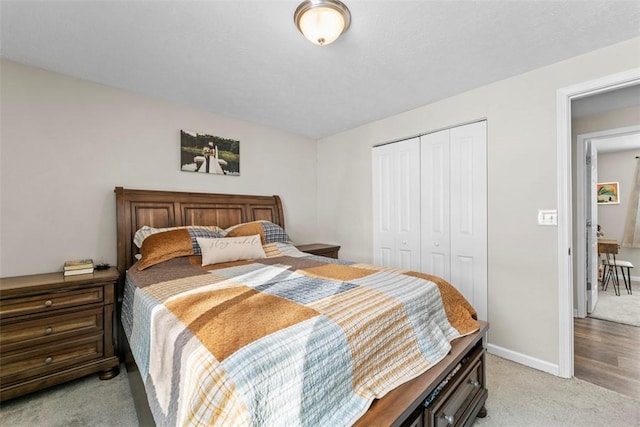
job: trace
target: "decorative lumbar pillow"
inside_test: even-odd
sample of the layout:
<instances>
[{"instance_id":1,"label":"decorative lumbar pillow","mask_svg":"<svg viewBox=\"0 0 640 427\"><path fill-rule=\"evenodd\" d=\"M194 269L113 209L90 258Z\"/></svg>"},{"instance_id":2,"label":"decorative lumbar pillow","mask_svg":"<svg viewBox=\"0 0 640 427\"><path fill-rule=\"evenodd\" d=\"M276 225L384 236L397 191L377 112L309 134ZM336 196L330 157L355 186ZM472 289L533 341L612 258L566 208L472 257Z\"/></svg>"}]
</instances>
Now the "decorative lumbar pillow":
<instances>
[{"instance_id":1,"label":"decorative lumbar pillow","mask_svg":"<svg viewBox=\"0 0 640 427\"><path fill-rule=\"evenodd\" d=\"M261 239L259 234L249 236L216 238L197 238L198 243L202 250L202 266L208 265L241 260L267 258L262 246Z\"/></svg>"},{"instance_id":2,"label":"decorative lumbar pillow","mask_svg":"<svg viewBox=\"0 0 640 427\"><path fill-rule=\"evenodd\" d=\"M153 234L146 238L143 243L141 249L141 259L137 266L138 270L143 270L157 264L177 257L193 255L194 253L191 236L186 229L182 228Z\"/></svg>"},{"instance_id":3,"label":"decorative lumbar pillow","mask_svg":"<svg viewBox=\"0 0 640 427\"><path fill-rule=\"evenodd\" d=\"M199 247L197 245L196 237L223 237L224 230L217 226L204 226L193 225L189 226L183 226L163 228L156 228L148 226L144 226L137 230L134 236L133 243L139 248L141 248L143 243L146 238L154 234L179 229L185 229L190 233L196 254L200 253Z\"/></svg>"},{"instance_id":4,"label":"decorative lumbar pillow","mask_svg":"<svg viewBox=\"0 0 640 427\"><path fill-rule=\"evenodd\" d=\"M289 237L282 227L269 221L263 220L259 220L240 224L227 228L224 232L226 237L246 236L250 235L259 234L263 244L278 242L291 242Z\"/></svg>"}]
</instances>

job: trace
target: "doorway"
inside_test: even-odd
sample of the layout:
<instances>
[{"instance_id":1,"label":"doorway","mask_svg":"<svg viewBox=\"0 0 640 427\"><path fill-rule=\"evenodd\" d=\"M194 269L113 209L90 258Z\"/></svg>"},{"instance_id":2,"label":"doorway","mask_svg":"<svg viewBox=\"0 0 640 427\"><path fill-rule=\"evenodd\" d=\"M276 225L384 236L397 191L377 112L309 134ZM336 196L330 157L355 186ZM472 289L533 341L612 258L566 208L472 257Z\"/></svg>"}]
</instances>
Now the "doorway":
<instances>
[{"instance_id":1,"label":"doorway","mask_svg":"<svg viewBox=\"0 0 640 427\"><path fill-rule=\"evenodd\" d=\"M572 250L573 244L573 216L571 151L572 146L571 121L572 101L622 88L634 86L640 84L640 68L630 70L599 79L559 89L557 93L557 146L558 150L557 163L558 237L558 303L558 331L559 343L558 362L558 376L570 378L574 375L574 350L573 307L574 291L573 270L574 266Z\"/></svg>"},{"instance_id":2,"label":"doorway","mask_svg":"<svg viewBox=\"0 0 640 427\"><path fill-rule=\"evenodd\" d=\"M576 158L576 230L576 300L576 317L583 318L593 311L597 303L598 293L598 270L599 260L597 248L598 210L598 204L595 198L595 187L598 180L598 156L640 149L640 125L577 135ZM621 168L635 168L635 161L628 160ZM605 237L614 237L619 240L620 232ZM626 194L630 190L623 186L620 191ZM626 205L622 211L626 214ZM604 181L610 180L605 177Z\"/></svg>"}]
</instances>

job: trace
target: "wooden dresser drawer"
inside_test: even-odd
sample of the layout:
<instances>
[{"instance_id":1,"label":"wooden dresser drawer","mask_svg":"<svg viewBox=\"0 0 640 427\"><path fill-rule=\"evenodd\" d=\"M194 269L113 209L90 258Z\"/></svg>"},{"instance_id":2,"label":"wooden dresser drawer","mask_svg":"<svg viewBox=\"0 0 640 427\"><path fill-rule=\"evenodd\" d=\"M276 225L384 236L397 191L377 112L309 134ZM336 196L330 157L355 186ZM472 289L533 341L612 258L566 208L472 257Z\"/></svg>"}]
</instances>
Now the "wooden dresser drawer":
<instances>
[{"instance_id":1,"label":"wooden dresser drawer","mask_svg":"<svg viewBox=\"0 0 640 427\"><path fill-rule=\"evenodd\" d=\"M471 424L480 408L478 404L486 394L484 374L484 352L483 348L478 348L470 357L442 391L436 400L425 409L425 426L432 427L466 426Z\"/></svg>"},{"instance_id":2,"label":"wooden dresser drawer","mask_svg":"<svg viewBox=\"0 0 640 427\"><path fill-rule=\"evenodd\" d=\"M120 275L116 268L108 268L88 274L65 276L60 272L0 278L0 402L94 373L99 373L100 379L111 379L119 373L119 362L114 343L115 307L117 285Z\"/></svg>"},{"instance_id":3,"label":"wooden dresser drawer","mask_svg":"<svg viewBox=\"0 0 640 427\"><path fill-rule=\"evenodd\" d=\"M102 303L104 298L103 286L65 292L49 293L40 295L7 299L0 302L0 315L3 319L7 317L46 312L53 310L96 303Z\"/></svg>"},{"instance_id":4,"label":"wooden dresser drawer","mask_svg":"<svg viewBox=\"0 0 640 427\"><path fill-rule=\"evenodd\" d=\"M0 352L5 353L28 346L33 346L52 341L57 341L86 333L102 331L103 327L103 307L98 307L92 309L72 312L58 315L54 315L26 320L7 322L0 325Z\"/></svg>"},{"instance_id":5,"label":"wooden dresser drawer","mask_svg":"<svg viewBox=\"0 0 640 427\"><path fill-rule=\"evenodd\" d=\"M469 403L481 389L480 374L481 376L481 362L476 362L468 375L464 377L456 387L455 392L449 397L441 408L434 413L435 426L440 427L444 427L456 425L462 425L459 420L464 419L464 411L469 405Z\"/></svg>"},{"instance_id":6,"label":"wooden dresser drawer","mask_svg":"<svg viewBox=\"0 0 640 427\"><path fill-rule=\"evenodd\" d=\"M40 346L24 351L19 351L4 353L0 358L0 378L3 386L34 376L42 375L84 362L102 357L103 353L103 333L98 333L80 338L64 340L44 346Z\"/></svg>"}]
</instances>

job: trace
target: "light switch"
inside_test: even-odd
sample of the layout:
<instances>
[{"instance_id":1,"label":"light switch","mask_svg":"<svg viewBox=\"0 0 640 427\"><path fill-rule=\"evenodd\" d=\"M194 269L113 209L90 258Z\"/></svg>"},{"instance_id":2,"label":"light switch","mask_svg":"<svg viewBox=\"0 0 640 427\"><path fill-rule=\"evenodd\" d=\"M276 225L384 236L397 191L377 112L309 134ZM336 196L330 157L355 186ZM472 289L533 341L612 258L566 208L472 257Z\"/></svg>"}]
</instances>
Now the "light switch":
<instances>
[{"instance_id":1,"label":"light switch","mask_svg":"<svg viewBox=\"0 0 640 427\"><path fill-rule=\"evenodd\" d=\"M538 210L538 225L551 226L557 226L557 210Z\"/></svg>"}]
</instances>

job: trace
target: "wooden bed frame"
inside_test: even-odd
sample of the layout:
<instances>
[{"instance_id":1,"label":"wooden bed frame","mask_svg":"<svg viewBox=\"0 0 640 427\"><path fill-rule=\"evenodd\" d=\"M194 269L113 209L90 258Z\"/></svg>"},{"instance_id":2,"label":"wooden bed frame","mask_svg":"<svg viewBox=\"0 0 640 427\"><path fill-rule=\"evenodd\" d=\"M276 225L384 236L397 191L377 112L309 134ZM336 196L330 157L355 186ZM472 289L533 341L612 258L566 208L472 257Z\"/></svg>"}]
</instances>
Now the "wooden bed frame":
<instances>
[{"instance_id":1,"label":"wooden bed frame","mask_svg":"<svg viewBox=\"0 0 640 427\"><path fill-rule=\"evenodd\" d=\"M143 382L133 358L120 321L120 310L126 270L134 263L137 249L133 243L134 234L141 226L166 227L192 225L217 225L223 228L240 223L257 220L267 220L284 227L284 212L279 196L254 196L129 189L116 186L117 232L117 267L120 274L117 312L117 345L120 356L127 366L128 377L139 421L141 426L155 425L148 404ZM357 422L356 426L425 426L470 425L476 417L487 415L484 406L487 396L485 377L485 343L488 324L482 321L480 331L452 342L452 351L442 361L420 376L391 391L383 398L375 401L367 413ZM465 362L427 409L422 403L461 362Z\"/></svg>"}]
</instances>

